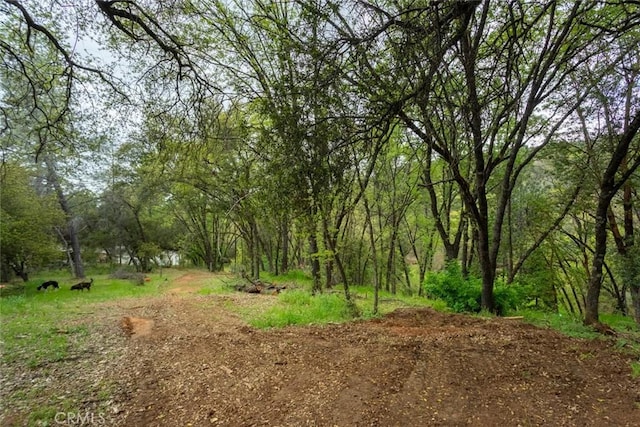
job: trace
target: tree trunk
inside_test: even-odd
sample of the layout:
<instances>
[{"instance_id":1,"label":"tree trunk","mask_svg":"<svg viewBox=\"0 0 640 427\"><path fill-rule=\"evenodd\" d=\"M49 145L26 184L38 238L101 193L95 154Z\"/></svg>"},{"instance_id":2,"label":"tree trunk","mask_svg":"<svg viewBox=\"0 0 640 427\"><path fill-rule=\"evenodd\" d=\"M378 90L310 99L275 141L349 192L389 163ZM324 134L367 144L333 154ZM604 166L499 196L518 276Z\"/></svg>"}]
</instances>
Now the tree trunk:
<instances>
[{"instance_id":1,"label":"tree trunk","mask_svg":"<svg viewBox=\"0 0 640 427\"><path fill-rule=\"evenodd\" d=\"M394 218L393 223L393 228L390 240L389 250L387 259L386 272L385 277L386 289L390 290L392 294L396 294L395 267L395 257L397 234L397 228Z\"/></svg>"},{"instance_id":2,"label":"tree trunk","mask_svg":"<svg viewBox=\"0 0 640 427\"><path fill-rule=\"evenodd\" d=\"M259 280L260 276L261 263L260 254L260 244L257 225L256 221L252 219L252 239L253 243L252 248L252 275L254 280Z\"/></svg>"},{"instance_id":3,"label":"tree trunk","mask_svg":"<svg viewBox=\"0 0 640 427\"><path fill-rule=\"evenodd\" d=\"M313 282L312 292L315 294L320 292L321 290L320 264L318 256L318 249L317 238L315 234L315 230L309 235L309 246L310 258Z\"/></svg>"},{"instance_id":4,"label":"tree trunk","mask_svg":"<svg viewBox=\"0 0 640 427\"><path fill-rule=\"evenodd\" d=\"M468 230L469 226L468 221L465 225L462 238L461 264L461 273L463 278L467 279L469 275L469 269L471 257L470 255L469 240L469 234Z\"/></svg>"},{"instance_id":5,"label":"tree trunk","mask_svg":"<svg viewBox=\"0 0 640 427\"><path fill-rule=\"evenodd\" d=\"M602 192L599 198L596 214L595 229L595 245L586 302L584 323L588 325L595 325L599 323L599 299L603 276L602 270L606 253L607 227L607 212L611 198L610 192Z\"/></svg>"},{"instance_id":6,"label":"tree trunk","mask_svg":"<svg viewBox=\"0 0 640 427\"><path fill-rule=\"evenodd\" d=\"M407 288L411 293L411 284L409 268L408 267L406 258L407 254L403 246L401 241L398 241L398 249L400 253L402 261L403 270L405 278Z\"/></svg>"},{"instance_id":7,"label":"tree trunk","mask_svg":"<svg viewBox=\"0 0 640 427\"><path fill-rule=\"evenodd\" d=\"M287 217L285 216L282 221L281 228L281 242L282 250L281 261L280 274L284 274L288 272L289 268L289 250L288 252L289 244L289 226Z\"/></svg>"},{"instance_id":8,"label":"tree trunk","mask_svg":"<svg viewBox=\"0 0 640 427\"><path fill-rule=\"evenodd\" d=\"M608 214L610 203L616 192L637 169L640 165L640 157L631 165L625 164L630 144L640 128L640 111L637 111L633 120L618 141L602 178L596 213L595 234L596 241L591 275L588 288L584 323L588 325L599 325L599 313L598 309L600 290L602 282L602 271L606 249ZM616 182L616 175L622 164L628 169L623 173L623 177Z\"/></svg>"},{"instance_id":9,"label":"tree trunk","mask_svg":"<svg viewBox=\"0 0 640 427\"><path fill-rule=\"evenodd\" d=\"M637 324L640 324L640 284L630 284L630 290L633 309L634 315L635 320Z\"/></svg>"},{"instance_id":10,"label":"tree trunk","mask_svg":"<svg viewBox=\"0 0 640 427\"><path fill-rule=\"evenodd\" d=\"M11 266L16 274L17 275L25 282L29 281L28 277L28 273L25 267L25 265L24 261L20 261L20 265L12 264Z\"/></svg>"},{"instance_id":11,"label":"tree trunk","mask_svg":"<svg viewBox=\"0 0 640 427\"><path fill-rule=\"evenodd\" d=\"M374 315L378 313L379 297L380 279L378 270L377 253L375 242L373 227L371 216L371 212L369 206L367 198L363 196L366 216L366 223L368 227L368 233L371 247L372 259L374 271L374 296L373 313Z\"/></svg>"},{"instance_id":12,"label":"tree trunk","mask_svg":"<svg viewBox=\"0 0 640 427\"><path fill-rule=\"evenodd\" d=\"M76 278L84 278L84 268L81 256L81 247L78 232L78 220L75 218L60 184L59 178L56 171L53 159L49 155L45 156L45 161L48 170L49 180L55 191L60 205L67 219L67 225L72 251L73 266L72 264L73 273Z\"/></svg>"},{"instance_id":13,"label":"tree trunk","mask_svg":"<svg viewBox=\"0 0 640 427\"><path fill-rule=\"evenodd\" d=\"M489 247L489 238L487 230L484 232L478 232L478 257L480 265L482 280L481 307L486 310L493 313L495 310L494 298L493 293L495 274L495 267L492 262Z\"/></svg>"}]
</instances>

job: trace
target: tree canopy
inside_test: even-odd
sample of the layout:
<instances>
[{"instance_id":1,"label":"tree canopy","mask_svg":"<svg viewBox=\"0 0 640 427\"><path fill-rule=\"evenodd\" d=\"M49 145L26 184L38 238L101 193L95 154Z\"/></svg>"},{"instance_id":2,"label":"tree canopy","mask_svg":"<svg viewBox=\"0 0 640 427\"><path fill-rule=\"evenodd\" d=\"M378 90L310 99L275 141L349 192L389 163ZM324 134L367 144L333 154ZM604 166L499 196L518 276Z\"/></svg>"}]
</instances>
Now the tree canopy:
<instances>
[{"instance_id":1,"label":"tree canopy","mask_svg":"<svg viewBox=\"0 0 640 427\"><path fill-rule=\"evenodd\" d=\"M68 220L80 216L87 228L66 233L79 235L85 248L110 254L125 251L140 270L151 269L162 253L177 252L190 262L216 271L228 264L257 278L264 269L277 273L293 268L310 269L315 291L341 284L347 301L353 284L422 293L427 270L458 262L463 280L480 279L477 307L498 312L502 303L497 286L523 290L521 304L539 304L584 315L587 323L598 324L602 289L615 308L626 313L628 290L640 321L640 285L633 260L640 212L638 206L640 99L639 79L640 5L633 1L373 1L314 0L310 1L86 1L79 4L4 0L0 1L2 162L24 168L32 160L55 159L69 171L56 190L53 179L44 194L56 194ZM89 207L65 208L63 201L89 190L94 196ZM28 190L9 180L3 182L3 192ZM76 183L99 177L92 189ZM84 173L73 174L74 160Z\"/></svg>"}]
</instances>

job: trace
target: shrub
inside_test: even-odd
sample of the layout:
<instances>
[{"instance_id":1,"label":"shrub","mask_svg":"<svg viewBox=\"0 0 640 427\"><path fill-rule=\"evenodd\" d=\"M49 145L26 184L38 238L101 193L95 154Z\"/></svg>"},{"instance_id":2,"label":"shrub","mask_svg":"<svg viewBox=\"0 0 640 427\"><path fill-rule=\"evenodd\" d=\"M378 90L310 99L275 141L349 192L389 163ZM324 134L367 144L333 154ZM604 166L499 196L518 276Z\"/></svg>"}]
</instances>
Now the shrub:
<instances>
[{"instance_id":1,"label":"shrub","mask_svg":"<svg viewBox=\"0 0 640 427\"><path fill-rule=\"evenodd\" d=\"M458 262L449 262L444 271L428 273L425 279L424 287L427 297L443 300L449 308L456 312L480 312L480 300L482 285L479 279L471 277L465 279L462 275Z\"/></svg>"},{"instance_id":2,"label":"shrub","mask_svg":"<svg viewBox=\"0 0 640 427\"><path fill-rule=\"evenodd\" d=\"M481 306L482 282L480 278L470 276L464 279L458 262L449 262L444 271L428 273L425 279L424 287L427 297L443 300L454 312L471 312L476 313L480 312ZM517 308L526 298L526 293L523 288L515 284L507 285L500 281L496 281L494 288L494 301L497 314L502 315L508 311Z\"/></svg>"}]
</instances>

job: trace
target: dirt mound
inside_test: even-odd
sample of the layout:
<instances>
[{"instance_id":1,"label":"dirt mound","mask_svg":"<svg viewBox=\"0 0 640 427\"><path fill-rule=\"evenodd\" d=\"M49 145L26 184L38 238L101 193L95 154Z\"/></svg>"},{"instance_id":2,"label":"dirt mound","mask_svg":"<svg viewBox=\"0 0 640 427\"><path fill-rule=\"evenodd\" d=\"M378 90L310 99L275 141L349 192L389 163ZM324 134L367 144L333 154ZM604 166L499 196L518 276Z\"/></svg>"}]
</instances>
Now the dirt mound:
<instances>
[{"instance_id":1,"label":"dirt mound","mask_svg":"<svg viewBox=\"0 0 640 427\"><path fill-rule=\"evenodd\" d=\"M148 319L140 318L127 316L122 318L121 322L121 326L125 333L133 338L138 337L145 336L150 334L154 324L154 320Z\"/></svg>"},{"instance_id":2,"label":"dirt mound","mask_svg":"<svg viewBox=\"0 0 640 427\"><path fill-rule=\"evenodd\" d=\"M134 390L122 405L121 425L219 425L344 426L471 425L640 425L640 383L630 376L630 358L614 350L610 341L586 341L568 338L553 331L536 328L516 320L488 319L440 313L427 309L401 309L381 319L338 325L287 328L274 330L255 330L229 318L215 298L201 298L163 306L167 311L158 322L152 346L142 341L132 342L133 364L118 374L119 382Z\"/></svg>"}]
</instances>

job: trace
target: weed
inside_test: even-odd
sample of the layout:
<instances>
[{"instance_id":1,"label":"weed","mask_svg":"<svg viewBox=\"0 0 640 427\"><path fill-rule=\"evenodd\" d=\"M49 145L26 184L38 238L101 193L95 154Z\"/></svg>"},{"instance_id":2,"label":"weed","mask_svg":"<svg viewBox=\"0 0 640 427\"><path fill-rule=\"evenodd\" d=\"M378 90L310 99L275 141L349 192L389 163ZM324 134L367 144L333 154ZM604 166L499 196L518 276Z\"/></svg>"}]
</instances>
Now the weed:
<instances>
[{"instance_id":1,"label":"weed","mask_svg":"<svg viewBox=\"0 0 640 427\"><path fill-rule=\"evenodd\" d=\"M589 327L584 325L582 321L579 317L559 313L531 310L522 310L516 314L523 316L525 321L540 327L549 328L556 330L568 336L580 338L594 339L600 335Z\"/></svg>"},{"instance_id":2,"label":"weed","mask_svg":"<svg viewBox=\"0 0 640 427\"><path fill-rule=\"evenodd\" d=\"M292 325L319 323L342 322L350 319L347 304L343 297L337 294L322 294L313 296L308 292L300 290L284 292L278 296L278 304L270 308L263 313L248 320L251 325L258 328L281 327Z\"/></svg>"},{"instance_id":3,"label":"weed","mask_svg":"<svg viewBox=\"0 0 640 427\"><path fill-rule=\"evenodd\" d=\"M633 379L636 379L640 377L640 361L636 361L634 362L630 362L631 370L632 371L631 374Z\"/></svg>"},{"instance_id":4,"label":"weed","mask_svg":"<svg viewBox=\"0 0 640 427\"><path fill-rule=\"evenodd\" d=\"M49 426L54 425L56 415L61 409L51 406L43 406L35 409L30 413L28 420L28 426Z\"/></svg>"}]
</instances>

